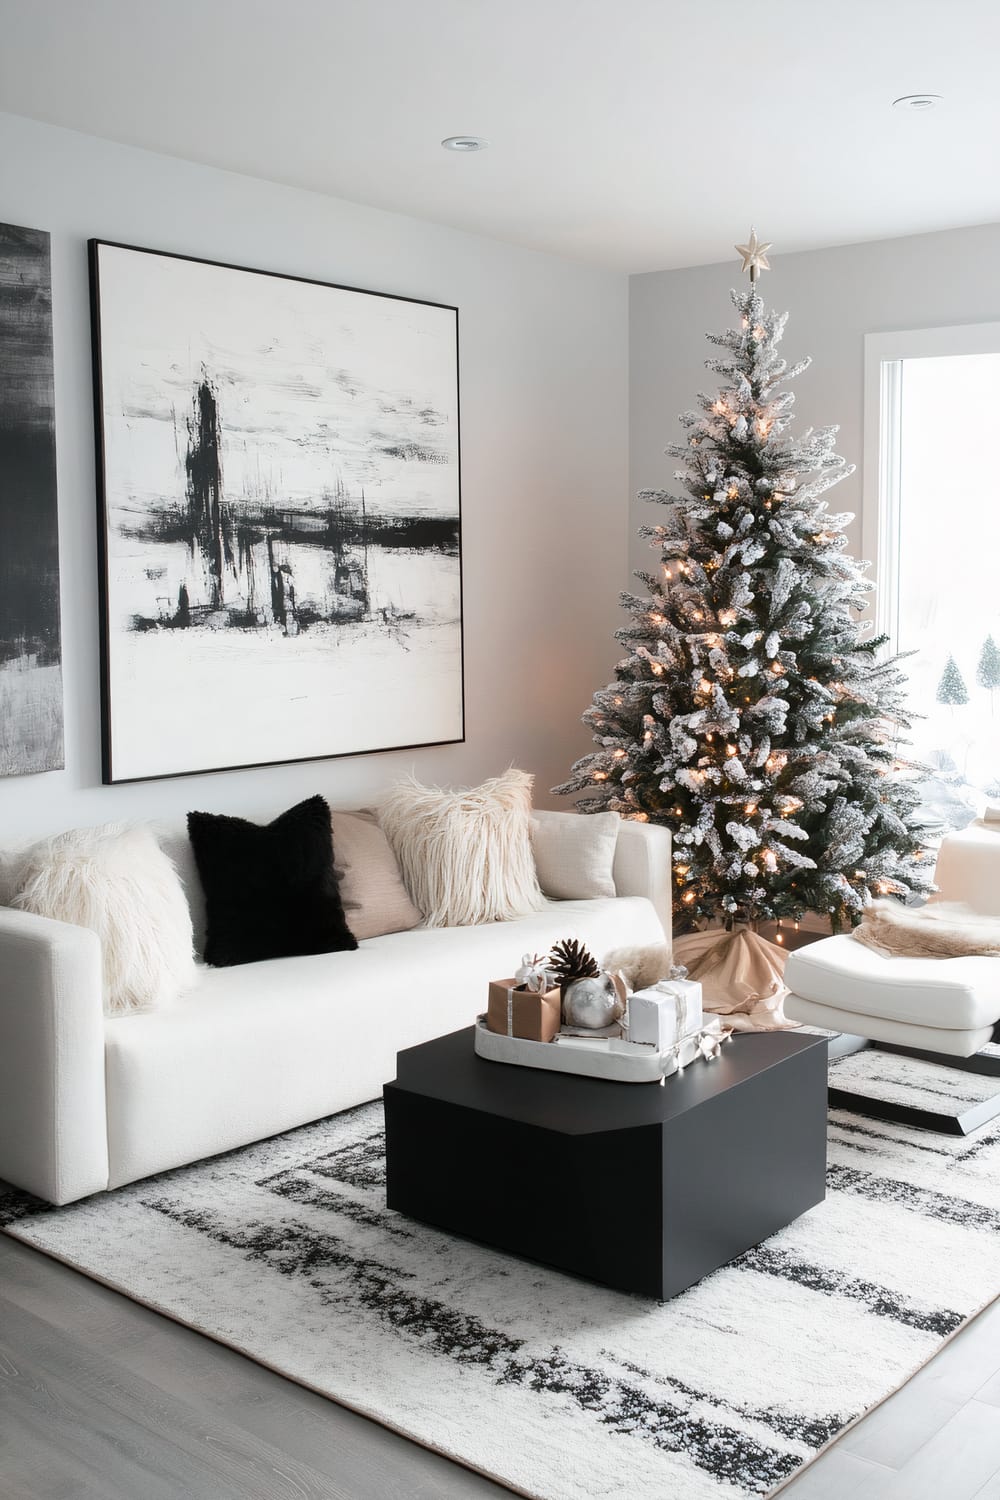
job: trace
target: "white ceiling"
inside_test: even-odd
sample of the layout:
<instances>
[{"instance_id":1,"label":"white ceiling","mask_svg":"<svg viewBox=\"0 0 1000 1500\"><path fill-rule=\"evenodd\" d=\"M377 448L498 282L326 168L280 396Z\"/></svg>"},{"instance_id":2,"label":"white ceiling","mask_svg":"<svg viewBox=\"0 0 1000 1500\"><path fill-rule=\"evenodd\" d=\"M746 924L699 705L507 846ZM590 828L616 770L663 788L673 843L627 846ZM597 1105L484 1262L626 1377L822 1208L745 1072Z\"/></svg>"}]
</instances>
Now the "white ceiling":
<instances>
[{"instance_id":1,"label":"white ceiling","mask_svg":"<svg viewBox=\"0 0 1000 1500\"><path fill-rule=\"evenodd\" d=\"M0 0L0 108L145 148L387 208L608 267L638 271L725 260L752 223L784 252L1000 219L1000 4L993 0L661 0ZM922 116L890 109L893 98L916 91L944 94L941 107ZM491 148L471 157L444 152L439 140L459 132L486 136Z\"/></svg>"}]
</instances>

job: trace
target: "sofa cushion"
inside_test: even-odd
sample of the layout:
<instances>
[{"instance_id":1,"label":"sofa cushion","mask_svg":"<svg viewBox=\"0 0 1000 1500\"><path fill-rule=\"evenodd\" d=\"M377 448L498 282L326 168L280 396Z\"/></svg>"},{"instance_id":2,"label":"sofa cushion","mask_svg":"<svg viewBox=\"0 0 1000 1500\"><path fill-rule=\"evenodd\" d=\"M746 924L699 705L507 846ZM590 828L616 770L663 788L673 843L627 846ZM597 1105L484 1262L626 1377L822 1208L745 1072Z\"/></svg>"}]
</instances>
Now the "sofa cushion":
<instances>
[{"instance_id":1,"label":"sofa cushion","mask_svg":"<svg viewBox=\"0 0 1000 1500\"><path fill-rule=\"evenodd\" d=\"M422 922L422 914L410 900L394 853L373 812L363 810L356 812L334 811L331 815L333 833L334 865L341 899L349 927L359 941L410 929Z\"/></svg>"},{"instance_id":2,"label":"sofa cushion","mask_svg":"<svg viewBox=\"0 0 1000 1500\"><path fill-rule=\"evenodd\" d=\"M505 921L543 906L531 847L530 826L532 775L514 768L471 789L449 790L424 786L410 775L390 791L379 807L379 820L398 858L409 894L430 927Z\"/></svg>"},{"instance_id":3,"label":"sofa cushion","mask_svg":"<svg viewBox=\"0 0 1000 1500\"><path fill-rule=\"evenodd\" d=\"M346 922L334 875L331 820L328 805L320 795L294 806L264 827L233 816L194 812L188 815L188 829L206 899L207 929L204 954L207 965L232 966L297 955L354 950L358 945Z\"/></svg>"},{"instance_id":4,"label":"sofa cushion","mask_svg":"<svg viewBox=\"0 0 1000 1500\"><path fill-rule=\"evenodd\" d=\"M784 982L795 995L848 1012L912 1024L956 1030L973 1030L993 1025L1000 1016L1000 959L992 957L967 957L948 959L886 958L847 935L837 935L808 945L788 954Z\"/></svg>"},{"instance_id":5,"label":"sofa cushion","mask_svg":"<svg viewBox=\"0 0 1000 1500\"><path fill-rule=\"evenodd\" d=\"M67 832L36 845L19 868L20 888L12 903L24 911L94 930L101 942L104 1009L109 1014L164 1004L192 983L195 975L191 916L174 867L147 827L112 824Z\"/></svg>"},{"instance_id":6,"label":"sofa cushion","mask_svg":"<svg viewBox=\"0 0 1000 1500\"><path fill-rule=\"evenodd\" d=\"M539 883L545 895L554 899L600 899L616 895L613 868L621 817L616 812L610 812L566 817L565 813L535 810L531 818L532 843Z\"/></svg>"},{"instance_id":7,"label":"sofa cushion","mask_svg":"<svg viewBox=\"0 0 1000 1500\"><path fill-rule=\"evenodd\" d=\"M357 951L286 959L242 968L202 969L197 986L169 1011L107 1022L106 1044L110 1181L111 1187L287 1129L378 1096L385 1081L395 1076L396 1051L470 1024L486 1005L488 980L511 973L525 951L544 953L560 938L579 937L599 958L615 947L663 942L662 929L653 905L643 897L552 904L510 923L402 932L362 942Z\"/></svg>"}]
</instances>

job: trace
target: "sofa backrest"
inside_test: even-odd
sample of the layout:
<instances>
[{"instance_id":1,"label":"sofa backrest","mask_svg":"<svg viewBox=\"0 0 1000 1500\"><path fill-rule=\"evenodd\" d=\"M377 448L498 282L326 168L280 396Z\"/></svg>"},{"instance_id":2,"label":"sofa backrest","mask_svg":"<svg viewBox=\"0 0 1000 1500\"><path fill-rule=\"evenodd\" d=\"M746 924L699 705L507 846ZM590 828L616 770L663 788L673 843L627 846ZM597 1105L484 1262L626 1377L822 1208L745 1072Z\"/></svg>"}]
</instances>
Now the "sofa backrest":
<instances>
[{"instance_id":1,"label":"sofa backrest","mask_svg":"<svg viewBox=\"0 0 1000 1500\"><path fill-rule=\"evenodd\" d=\"M206 926L205 898L196 865L192 846L185 826L165 825L154 825L158 842L175 866L187 899L192 919L195 952L200 959L204 949Z\"/></svg>"},{"instance_id":2,"label":"sofa backrest","mask_svg":"<svg viewBox=\"0 0 1000 1500\"><path fill-rule=\"evenodd\" d=\"M618 832L613 861L613 878L617 896L644 896L653 902L668 939L671 931L671 885L670 836L666 828L622 819ZM152 827L160 845L175 866L187 899L192 921L195 953L199 958L203 955L206 931L205 900L186 824L154 823ZM34 845L27 845L19 849L0 851L0 906L9 905L20 885L20 873L25 855ZM990 852L1000 854L1000 833L991 834ZM551 820L578 817L569 811L544 815ZM971 902L983 909L982 901Z\"/></svg>"}]
</instances>

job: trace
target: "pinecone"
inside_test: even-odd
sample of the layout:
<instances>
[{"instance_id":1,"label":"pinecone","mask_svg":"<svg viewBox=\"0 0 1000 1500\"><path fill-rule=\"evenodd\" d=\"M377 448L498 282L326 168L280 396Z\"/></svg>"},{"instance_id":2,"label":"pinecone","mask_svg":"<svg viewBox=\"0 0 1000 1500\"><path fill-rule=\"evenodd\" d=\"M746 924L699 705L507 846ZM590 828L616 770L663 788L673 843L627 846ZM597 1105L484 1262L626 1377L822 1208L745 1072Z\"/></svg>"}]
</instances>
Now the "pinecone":
<instances>
[{"instance_id":1,"label":"pinecone","mask_svg":"<svg viewBox=\"0 0 1000 1500\"><path fill-rule=\"evenodd\" d=\"M568 939L554 945L548 960L548 966L559 986L564 986L577 979L597 976L600 971L599 966L591 954L578 940Z\"/></svg>"}]
</instances>

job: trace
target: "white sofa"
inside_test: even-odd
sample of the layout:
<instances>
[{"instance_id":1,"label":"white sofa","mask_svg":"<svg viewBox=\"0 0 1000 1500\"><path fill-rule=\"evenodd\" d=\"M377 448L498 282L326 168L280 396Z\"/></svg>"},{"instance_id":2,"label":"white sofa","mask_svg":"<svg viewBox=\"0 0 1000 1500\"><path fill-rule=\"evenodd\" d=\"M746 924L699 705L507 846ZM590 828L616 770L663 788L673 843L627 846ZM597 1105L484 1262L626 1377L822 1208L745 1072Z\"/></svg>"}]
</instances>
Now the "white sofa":
<instances>
[{"instance_id":1,"label":"white sofa","mask_svg":"<svg viewBox=\"0 0 1000 1500\"><path fill-rule=\"evenodd\" d=\"M578 936L599 956L619 945L661 943L670 930L670 841L666 829L624 820L618 832L614 861L615 898L552 901L543 912L491 926L414 930L363 941L357 951L289 958L219 970L200 965L196 985L167 1009L110 1018L102 1013L100 943L91 931L0 906L0 1178L58 1205L266 1137L379 1096L384 1082L394 1076L396 1051L469 1024L485 1005L487 980L511 973L524 952L545 952L558 938ZM203 929L203 902L186 831L168 831L160 840L176 862L192 909L197 944ZM535 838L551 837L555 825L550 814Z\"/></svg>"}]
</instances>

